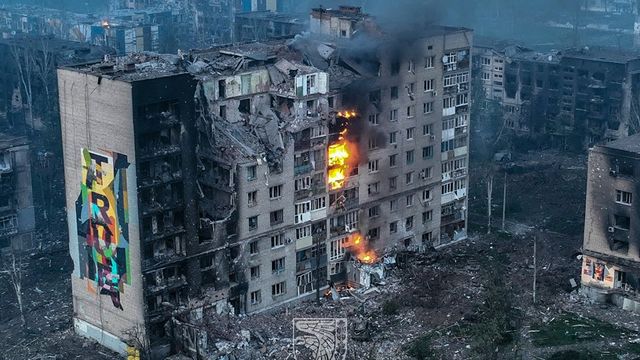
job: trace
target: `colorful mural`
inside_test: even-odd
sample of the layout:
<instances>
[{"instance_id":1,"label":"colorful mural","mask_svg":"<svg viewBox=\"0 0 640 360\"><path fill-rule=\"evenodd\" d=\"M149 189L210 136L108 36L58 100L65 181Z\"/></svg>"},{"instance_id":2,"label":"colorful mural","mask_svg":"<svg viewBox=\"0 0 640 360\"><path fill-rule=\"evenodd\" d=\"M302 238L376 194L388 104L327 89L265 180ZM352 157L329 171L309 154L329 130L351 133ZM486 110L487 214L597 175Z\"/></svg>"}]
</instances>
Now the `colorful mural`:
<instances>
[{"instance_id":1,"label":"colorful mural","mask_svg":"<svg viewBox=\"0 0 640 360\"><path fill-rule=\"evenodd\" d=\"M102 295L109 295L115 307L123 310L119 295L124 291L124 283L131 285L131 277L129 273L129 221L126 171L129 165L126 155L110 152L96 152L83 148L81 152L82 162L82 177L80 194L76 202L76 206L80 268L80 278L86 278L89 291L98 292Z\"/></svg>"}]
</instances>

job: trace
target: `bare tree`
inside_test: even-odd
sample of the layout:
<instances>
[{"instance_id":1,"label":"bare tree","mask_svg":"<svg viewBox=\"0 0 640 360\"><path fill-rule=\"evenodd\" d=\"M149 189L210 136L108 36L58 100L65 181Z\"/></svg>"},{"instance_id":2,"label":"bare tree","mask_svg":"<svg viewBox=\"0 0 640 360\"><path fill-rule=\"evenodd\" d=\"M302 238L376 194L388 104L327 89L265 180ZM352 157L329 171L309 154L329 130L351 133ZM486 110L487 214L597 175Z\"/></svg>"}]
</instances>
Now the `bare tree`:
<instances>
[{"instance_id":1,"label":"bare tree","mask_svg":"<svg viewBox=\"0 0 640 360\"><path fill-rule=\"evenodd\" d=\"M49 47L49 42L44 38L39 38L40 43L38 49L42 53L35 57L32 52L32 62L36 75L42 83L43 88L45 92L44 109L50 109L49 104L51 93L50 85L53 79L53 74L55 70L55 59Z\"/></svg>"},{"instance_id":2,"label":"bare tree","mask_svg":"<svg viewBox=\"0 0 640 360\"><path fill-rule=\"evenodd\" d=\"M27 104L26 119L27 123L32 130L34 126L33 105L33 73L34 65L33 54L31 50L28 46L20 47L17 45L12 45L10 48L11 53L18 71L21 89L21 92L26 100Z\"/></svg>"},{"instance_id":3,"label":"bare tree","mask_svg":"<svg viewBox=\"0 0 640 360\"><path fill-rule=\"evenodd\" d=\"M16 295L17 303L20 314L22 326L26 326L26 321L24 313L23 303L22 298L22 285L24 265L22 261L22 256L18 256L16 260L16 254L12 251L9 256L9 262L5 259L2 263L2 270L0 270L0 274L5 275L10 281Z\"/></svg>"},{"instance_id":4,"label":"bare tree","mask_svg":"<svg viewBox=\"0 0 640 360\"><path fill-rule=\"evenodd\" d=\"M142 355L142 359L151 359L151 347L144 327L142 324L138 324L124 331L123 333L126 337L126 341L128 345L134 348Z\"/></svg>"},{"instance_id":5,"label":"bare tree","mask_svg":"<svg viewBox=\"0 0 640 360\"><path fill-rule=\"evenodd\" d=\"M493 172L490 172L487 176L487 200L488 204L487 209L488 225L487 230L487 234L491 234L491 226L492 206L492 202L493 182L494 176Z\"/></svg>"}]
</instances>

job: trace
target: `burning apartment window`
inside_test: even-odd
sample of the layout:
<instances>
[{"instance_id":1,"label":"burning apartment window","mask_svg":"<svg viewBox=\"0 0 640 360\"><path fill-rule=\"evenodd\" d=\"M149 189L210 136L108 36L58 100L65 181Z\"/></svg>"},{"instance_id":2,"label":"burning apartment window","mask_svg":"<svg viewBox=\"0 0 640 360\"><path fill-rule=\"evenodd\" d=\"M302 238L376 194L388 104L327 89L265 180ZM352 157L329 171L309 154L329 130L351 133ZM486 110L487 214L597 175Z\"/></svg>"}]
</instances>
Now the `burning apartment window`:
<instances>
[{"instance_id":1,"label":"burning apartment window","mask_svg":"<svg viewBox=\"0 0 640 360\"><path fill-rule=\"evenodd\" d=\"M248 218L248 224L249 230L256 230L258 226L258 216L253 216Z\"/></svg>"},{"instance_id":2,"label":"burning apartment window","mask_svg":"<svg viewBox=\"0 0 640 360\"><path fill-rule=\"evenodd\" d=\"M425 58L425 69L429 69L434 68L435 58L434 56L428 56L426 57Z\"/></svg>"},{"instance_id":3,"label":"burning apartment window","mask_svg":"<svg viewBox=\"0 0 640 360\"><path fill-rule=\"evenodd\" d=\"M369 173L373 173L378 171L379 169L379 160L377 159L373 160L370 160L368 163L368 169Z\"/></svg>"},{"instance_id":4,"label":"burning apartment window","mask_svg":"<svg viewBox=\"0 0 640 360\"><path fill-rule=\"evenodd\" d=\"M283 257L272 261L272 273L275 274L279 273L285 270L285 258Z\"/></svg>"},{"instance_id":5,"label":"burning apartment window","mask_svg":"<svg viewBox=\"0 0 640 360\"><path fill-rule=\"evenodd\" d=\"M408 150L410 151L406 151L406 164L409 165L413 164L415 159L415 151L413 150Z\"/></svg>"},{"instance_id":6,"label":"burning apartment window","mask_svg":"<svg viewBox=\"0 0 640 360\"><path fill-rule=\"evenodd\" d=\"M272 235L270 239L271 243L271 249L279 247L284 246L284 235L282 234L278 234L276 235Z\"/></svg>"},{"instance_id":7,"label":"burning apartment window","mask_svg":"<svg viewBox=\"0 0 640 360\"><path fill-rule=\"evenodd\" d=\"M286 292L286 282L284 281L272 285L272 296L274 297L284 295Z\"/></svg>"},{"instance_id":8,"label":"burning apartment window","mask_svg":"<svg viewBox=\"0 0 640 360\"><path fill-rule=\"evenodd\" d=\"M282 195L282 185L278 185L270 187L269 192L270 199L276 199L281 197Z\"/></svg>"},{"instance_id":9,"label":"burning apartment window","mask_svg":"<svg viewBox=\"0 0 640 360\"><path fill-rule=\"evenodd\" d=\"M247 199L248 206L255 206L257 203L257 191L252 191L247 193Z\"/></svg>"},{"instance_id":10,"label":"burning apartment window","mask_svg":"<svg viewBox=\"0 0 640 360\"><path fill-rule=\"evenodd\" d=\"M423 112L424 114L428 114L433 112L433 107L434 103L432 101L430 102L423 103Z\"/></svg>"},{"instance_id":11,"label":"burning apartment window","mask_svg":"<svg viewBox=\"0 0 640 360\"><path fill-rule=\"evenodd\" d=\"M258 279L260 276L260 266L258 265L250 268L250 276L252 280Z\"/></svg>"},{"instance_id":12,"label":"burning apartment window","mask_svg":"<svg viewBox=\"0 0 640 360\"><path fill-rule=\"evenodd\" d=\"M396 86L394 86L390 88L390 96L392 100L398 99L399 95L398 87Z\"/></svg>"},{"instance_id":13,"label":"burning apartment window","mask_svg":"<svg viewBox=\"0 0 640 360\"><path fill-rule=\"evenodd\" d=\"M414 195L412 194L406 196L406 206L409 207L413 206L414 202Z\"/></svg>"},{"instance_id":14,"label":"burning apartment window","mask_svg":"<svg viewBox=\"0 0 640 360\"><path fill-rule=\"evenodd\" d=\"M389 224L389 232L392 234L397 233L398 227L398 221L394 221L390 223Z\"/></svg>"},{"instance_id":15,"label":"burning apartment window","mask_svg":"<svg viewBox=\"0 0 640 360\"><path fill-rule=\"evenodd\" d=\"M252 305L256 305L260 303L261 303L261 290L257 290L250 293L250 300Z\"/></svg>"},{"instance_id":16,"label":"burning apartment window","mask_svg":"<svg viewBox=\"0 0 640 360\"><path fill-rule=\"evenodd\" d=\"M379 125L379 114L377 113L375 114L371 114L368 116L368 120L369 124L374 125Z\"/></svg>"},{"instance_id":17,"label":"burning apartment window","mask_svg":"<svg viewBox=\"0 0 640 360\"><path fill-rule=\"evenodd\" d=\"M627 205L631 205L632 203L632 193L620 190L616 190L616 202L619 203Z\"/></svg>"},{"instance_id":18,"label":"burning apartment window","mask_svg":"<svg viewBox=\"0 0 640 360\"><path fill-rule=\"evenodd\" d=\"M393 109L391 110L390 111L390 121L393 122L397 121L398 119L398 109Z\"/></svg>"},{"instance_id":19,"label":"burning apartment window","mask_svg":"<svg viewBox=\"0 0 640 360\"><path fill-rule=\"evenodd\" d=\"M377 205L370 207L368 210L368 216L369 218L373 218L379 216L380 214L380 209L379 205Z\"/></svg>"},{"instance_id":20,"label":"burning apartment window","mask_svg":"<svg viewBox=\"0 0 640 360\"><path fill-rule=\"evenodd\" d=\"M281 224L283 221L283 209L279 209L281 210L278 210L270 212L270 225L274 225Z\"/></svg>"},{"instance_id":21,"label":"burning apartment window","mask_svg":"<svg viewBox=\"0 0 640 360\"><path fill-rule=\"evenodd\" d=\"M407 230L407 231L412 229L414 224L414 217L412 216L410 216L405 219L405 230Z\"/></svg>"},{"instance_id":22,"label":"burning apartment window","mask_svg":"<svg viewBox=\"0 0 640 360\"><path fill-rule=\"evenodd\" d=\"M413 177L414 173L413 172L409 172L405 174L405 184L412 184L413 182Z\"/></svg>"},{"instance_id":23,"label":"burning apartment window","mask_svg":"<svg viewBox=\"0 0 640 360\"><path fill-rule=\"evenodd\" d=\"M414 138L415 128L413 127L411 127L406 129L406 139L408 140L412 140Z\"/></svg>"},{"instance_id":24,"label":"burning apartment window","mask_svg":"<svg viewBox=\"0 0 640 360\"><path fill-rule=\"evenodd\" d=\"M258 168L254 165L253 165L246 167L246 177L248 181L251 181L256 179L257 169Z\"/></svg>"},{"instance_id":25,"label":"burning apartment window","mask_svg":"<svg viewBox=\"0 0 640 360\"><path fill-rule=\"evenodd\" d=\"M394 199L389 201L389 206L390 212L392 212L396 211L398 207L397 204L398 199Z\"/></svg>"},{"instance_id":26,"label":"burning apartment window","mask_svg":"<svg viewBox=\"0 0 640 360\"><path fill-rule=\"evenodd\" d=\"M422 223L425 224L432 220L433 211L431 210L430 210L422 213Z\"/></svg>"},{"instance_id":27,"label":"burning apartment window","mask_svg":"<svg viewBox=\"0 0 640 360\"><path fill-rule=\"evenodd\" d=\"M396 190L397 188L397 176L395 176L390 178L389 179L389 187L390 191Z\"/></svg>"},{"instance_id":28,"label":"burning apartment window","mask_svg":"<svg viewBox=\"0 0 640 360\"><path fill-rule=\"evenodd\" d=\"M429 159L433 157L433 146L422 147L422 155L423 159Z\"/></svg>"},{"instance_id":29,"label":"burning apartment window","mask_svg":"<svg viewBox=\"0 0 640 360\"><path fill-rule=\"evenodd\" d=\"M375 182L367 185L367 187L368 195L375 195L379 193L379 182Z\"/></svg>"},{"instance_id":30,"label":"burning apartment window","mask_svg":"<svg viewBox=\"0 0 640 360\"><path fill-rule=\"evenodd\" d=\"M254 241L249 244L250 246L250 254L253 255L258 254L259 252L259 241L257 240L255 241Z\"/></svg>"}]
</instances>

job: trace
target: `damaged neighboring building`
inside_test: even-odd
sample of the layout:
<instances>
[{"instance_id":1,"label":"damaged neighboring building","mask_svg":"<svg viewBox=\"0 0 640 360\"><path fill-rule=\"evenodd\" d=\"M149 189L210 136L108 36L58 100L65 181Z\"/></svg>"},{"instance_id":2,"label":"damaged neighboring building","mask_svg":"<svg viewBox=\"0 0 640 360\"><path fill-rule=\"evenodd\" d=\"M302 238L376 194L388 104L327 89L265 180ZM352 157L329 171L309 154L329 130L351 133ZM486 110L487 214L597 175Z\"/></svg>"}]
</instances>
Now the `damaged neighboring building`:
<instances>
[{"instance_id":1,"label":"damaged neighboring building","mask_svg":"<svg viewBox=\"0 0 640 360\"><path fill-rule=\"evenodd\" d=\"M304 31L307 25L307 17L281 13L277 13L270 11L256 11L244 13L236 13L234 23L235 28L233 36L233 42L241 42L262 41L288 37L292 37Z\"/></svg>"},{"instance_id":2,"label":"damaged neighboring building","mask_svg":"<svg viewBox=\"0 0 640 360\"><path fill-rule=\"evenodd\" d=\"M627 310L640 313L640 201L640 135L634 135L607 144L594 147L589 155L582 272L581 270L582 293L600 302L611 302Z\"/></svg>"},{"instance_id":3,"label":"damaged neighboring building","mask_svg":"<svg viewBox=\"0 0 640 360\"><path fill-rule=\"evenodd\" d=\"M25 136L14 135L10 132L3 132L0 136L0 252L14 250L27 250L34 247L35 215L31 182L31 172L29 142Z\"/></svg>"},{"instance_id":4,"label":"damaged neighboring building","mask_svg":"<svg viewBox=\"0 0 640 360\"><path fill-rule=\"evenodd\" d=\"M502 106L505 118L505 126L523 135L542 138L555 146L580 150L638 132L640 128L639 104L637 100L640 95L640 52L634 50L598 47L565 50L558 52L541 53L518 46L480 46L475 49L475 61L476 75L484 88L486 101L496 101Z\"/></svg>"}]
</instances>

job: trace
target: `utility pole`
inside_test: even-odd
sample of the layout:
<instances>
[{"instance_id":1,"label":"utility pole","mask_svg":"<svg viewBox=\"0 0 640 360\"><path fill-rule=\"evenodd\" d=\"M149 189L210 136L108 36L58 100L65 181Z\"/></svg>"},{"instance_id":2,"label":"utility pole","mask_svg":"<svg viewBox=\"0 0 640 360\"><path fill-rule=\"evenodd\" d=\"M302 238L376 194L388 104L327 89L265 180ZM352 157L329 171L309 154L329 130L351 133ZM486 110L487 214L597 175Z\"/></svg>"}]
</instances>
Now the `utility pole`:
<instances>
[{"instance_id":1,"label":"utility pole","mask_svg":"<svg viewBox=\"0 0 640 360\"><path fill-rule=\"evenodd\" d=\"M506 209L507 189L507 173L505 169L504 176L503 192L502 221L501 228L503 232L505 229L505 223Z\"/></svg>"},{"instance_id":2,"label":"utility pole","mask_svg":"<svg viewBox=\"0 0 640 360\"><path fill-rule=\"evenodd\" d=\"M487 208L488 214L488 225L487 234L491 234L491 225L492 203L492 198L493 180L493 176L492 174L488 176L487 183L487 192L488 210Z\"/></svg>"},{"instance_id":3,"label":"utility pole","mask_svg":"<svg viewBox=\"0 0 640 360\"><path fill-rule=\"evenodd\" d=\"M537 303L536 302L536 293L537 273L537 243L538 233L537 231L534 235L533 254L533 272L534 270L533 279L533 304Z\"/></svg>"}]
</instances>

